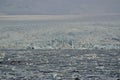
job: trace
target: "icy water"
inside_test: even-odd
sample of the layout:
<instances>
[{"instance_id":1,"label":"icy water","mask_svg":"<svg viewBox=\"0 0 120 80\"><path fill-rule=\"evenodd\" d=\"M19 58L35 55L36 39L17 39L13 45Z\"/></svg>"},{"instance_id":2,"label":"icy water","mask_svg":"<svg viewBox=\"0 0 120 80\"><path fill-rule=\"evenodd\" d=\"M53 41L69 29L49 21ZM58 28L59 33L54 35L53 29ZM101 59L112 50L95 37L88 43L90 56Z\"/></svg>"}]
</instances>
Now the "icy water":
<instances>
[{"instance_id":1,"label":"icy water","mask_svg":"<svg viewBox=\"0 0 120 80\"><path fill-rule=\"evenodd\" d=\"M68 19L68 16L66 20L63 15L62 18L59 16L57 17L62 19L56 19L56 17L52 16L51 19L54 18L53 20L47 20L48 18L43 15L43 19L37 17L35 18L30 16L26 17L27 18L26 20L24 15L22 19L19 15L19 17L16 17L16 16L12 18L8 16L8 18L6 17L0 17L0 80L120 80L120 15L99 15L95 16L91 16L79 17L72 16L72 18ZM45 20L43 20L44 18L45 17Z\"/></svg>"},{"instance_id":2,"label":"icy water","mask_svg":"<svg viewBox=\"0 0 120 80\"><path fill-rule=\"evenodd\" d=\"M120 15L100 15L96 16L91 16L81 17L71 16L74 18L67 19L63 19L65 18L58 20L60 19L46 20L43 19L39 20L29 20L30 15L26 21L24 18L21 20L12 20L12 18L8 19L9 20L0 17L0 49L6 48L8 49L12 48L13 49L25 49L29 47L33 47L37 49L72 49L92 49L97 48L102 49L100 48L113 49L120 49L120 22Z\"/></svg>"},{"instance_id":3,"label":"icy water","mask_svg":"<svg viewBox=\"0 0 120 80\"><path fill-rule=\"evenodd\" d=\"M0 80L78 80L77 78L79 78L79 80L118 80L120 79L120 51L119 49L103 50L105 49L99 50L85 50L69 49L59 50L61 49L47 50L48 49L44 50L14 50L11 49L7 50L0 50Z\"/></svg>"}]
</instances>

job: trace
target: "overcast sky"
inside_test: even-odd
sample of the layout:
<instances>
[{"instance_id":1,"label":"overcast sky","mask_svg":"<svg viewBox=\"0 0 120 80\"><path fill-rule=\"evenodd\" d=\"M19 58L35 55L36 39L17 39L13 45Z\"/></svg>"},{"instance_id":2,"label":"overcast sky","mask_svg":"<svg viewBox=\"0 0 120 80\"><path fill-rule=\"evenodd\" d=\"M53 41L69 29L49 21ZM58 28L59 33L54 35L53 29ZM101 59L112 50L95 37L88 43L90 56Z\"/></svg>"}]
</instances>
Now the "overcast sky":
<instances>
[{"instance_id":1,"label":"overcast sky","mask_svg":"<svg viewBox=\"0 0 120 80\"><path fill-rule=\"evenodd\" d=\"M33 15L37 14L41 15L39 14L54 14L52 15L57 14L55 15L60 14L98 14L111 13L115 13L119 14L120 12L120 0L0 0L0 14L17 15L26 15L33 14Z\"/></svg>"}]
</instances>

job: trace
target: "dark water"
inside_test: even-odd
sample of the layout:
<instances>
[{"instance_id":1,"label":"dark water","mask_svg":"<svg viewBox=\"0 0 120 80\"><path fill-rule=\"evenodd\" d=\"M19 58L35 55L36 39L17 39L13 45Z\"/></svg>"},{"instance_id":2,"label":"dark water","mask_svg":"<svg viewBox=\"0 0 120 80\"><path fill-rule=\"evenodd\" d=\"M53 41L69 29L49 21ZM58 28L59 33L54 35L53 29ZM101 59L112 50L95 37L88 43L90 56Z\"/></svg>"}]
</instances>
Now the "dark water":
<instances>
[{"instance_id":1,"label":"dark water","mask_svg":"<svg viewBox=\"0 0 120 80\"><path fill-rule=\"evenodd\" d=\"M0 80L116 80L120 78L120 50L76 50L78 49L71 50L66 49L64 50L0 50Z\"/></svg>"}]
</instances>

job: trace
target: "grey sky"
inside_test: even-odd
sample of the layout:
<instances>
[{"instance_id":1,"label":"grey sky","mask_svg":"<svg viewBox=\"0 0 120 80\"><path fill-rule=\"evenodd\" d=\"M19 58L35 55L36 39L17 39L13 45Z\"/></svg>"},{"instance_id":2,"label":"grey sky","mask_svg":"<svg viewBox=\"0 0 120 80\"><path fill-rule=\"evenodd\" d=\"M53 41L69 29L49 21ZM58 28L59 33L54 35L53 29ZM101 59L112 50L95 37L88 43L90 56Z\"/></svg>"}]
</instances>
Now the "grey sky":
<instances>
[{"instance_id":1,"label":"grey sky","mask_svg":"<svg viewBox=\"0 0 120 80\"><path fill-rule=\"evenodd\" d=\"M10 14L14 15L19 14L96 14L100 13L98 14L107 13L115 13L119 14L120 12L120 0L0 0L0 14Z\"/></svg>"}]
</instances>

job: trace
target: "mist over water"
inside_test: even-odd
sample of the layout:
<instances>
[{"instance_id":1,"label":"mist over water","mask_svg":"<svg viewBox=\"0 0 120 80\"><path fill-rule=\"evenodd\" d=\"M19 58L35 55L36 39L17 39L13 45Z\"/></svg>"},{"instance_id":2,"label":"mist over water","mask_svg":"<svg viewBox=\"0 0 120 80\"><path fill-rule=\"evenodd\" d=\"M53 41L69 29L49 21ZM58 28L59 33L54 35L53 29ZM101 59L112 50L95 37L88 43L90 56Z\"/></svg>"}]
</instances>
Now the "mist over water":
<instances>
[{"instance_id":1,"label":"mist over water","mask_svg":"<svg viewBox=\"0 0 120 80\"><path fill-rule=\"evenodd\" d=\"M67 14L65 15L70 14L102 14L107 13L107 14L111 13L115 13L119 14L120 12L120 7L119 3L120 5L120 0L0 0L0 12L1 14L14 15L62 15Z\"/></svg>"}]
</instances>

